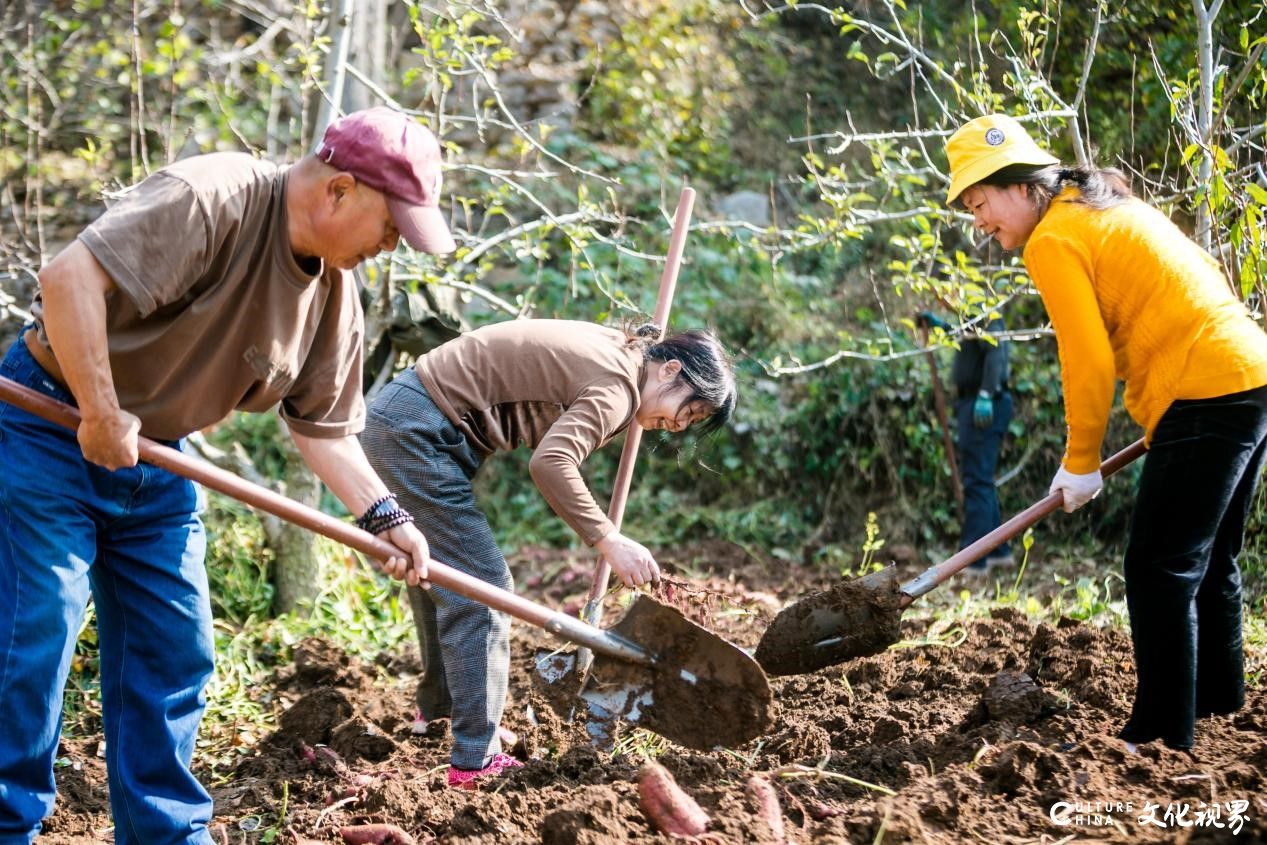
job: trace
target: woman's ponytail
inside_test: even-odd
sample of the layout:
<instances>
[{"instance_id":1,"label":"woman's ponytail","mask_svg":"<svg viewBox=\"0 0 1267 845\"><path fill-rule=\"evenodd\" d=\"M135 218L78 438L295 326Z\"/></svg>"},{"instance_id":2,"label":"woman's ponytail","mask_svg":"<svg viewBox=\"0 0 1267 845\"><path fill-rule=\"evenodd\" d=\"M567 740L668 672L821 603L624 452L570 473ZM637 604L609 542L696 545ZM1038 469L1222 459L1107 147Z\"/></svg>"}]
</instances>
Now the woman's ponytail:
<instances>
[{"instance_id":1,"label":"woman's ponytail","mask_svg":"<svg viewBox=\"0 0 1267 845\"><path fill-rule=\"evenodd\" d=\"M1005 167L986 177L979 183L1001 187L1018 184L1029 185L1037 203L1044 210L1066 185L1072 185L1079 189L1079 196L1071 201L1097 209L1105 209L1119 204L1132 196L1130 185L1124 173L1116 168L1098 168L1087 165L1066 166L1062 165L1034 165L1018 164Z\"/></svg>"}]
</instances>

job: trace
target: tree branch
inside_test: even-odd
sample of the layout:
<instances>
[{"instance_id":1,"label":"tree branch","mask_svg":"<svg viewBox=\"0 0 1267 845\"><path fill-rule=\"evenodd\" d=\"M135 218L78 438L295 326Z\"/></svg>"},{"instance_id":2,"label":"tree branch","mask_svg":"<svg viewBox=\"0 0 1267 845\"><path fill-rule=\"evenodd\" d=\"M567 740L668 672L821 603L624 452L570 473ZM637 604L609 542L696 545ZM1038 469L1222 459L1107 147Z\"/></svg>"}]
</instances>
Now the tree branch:
<instances>
[{"instance_id":1,"label":"tree branch","mask_svg":"<svg viewBox=\"0 0 1267 845\"><path fill-rule=\"evenodd\" d=\"M844 359L861 360L876 363L893 361L922 355L931 350L939 347L934 346L881 354L864 353L852 350L842 349L822 360L809 364L786 367L773 365L759 359L754 359L770 377L775 377L803 374L826 368ZM1018 342L1028 342L1049 336L1054 336L1054 331L1048 327L998 332L988 332L972 333L976 336L988 336L1003 340ZM890 345L888 339L874 343L885 345Z\"/></svg>"}]
</instances>

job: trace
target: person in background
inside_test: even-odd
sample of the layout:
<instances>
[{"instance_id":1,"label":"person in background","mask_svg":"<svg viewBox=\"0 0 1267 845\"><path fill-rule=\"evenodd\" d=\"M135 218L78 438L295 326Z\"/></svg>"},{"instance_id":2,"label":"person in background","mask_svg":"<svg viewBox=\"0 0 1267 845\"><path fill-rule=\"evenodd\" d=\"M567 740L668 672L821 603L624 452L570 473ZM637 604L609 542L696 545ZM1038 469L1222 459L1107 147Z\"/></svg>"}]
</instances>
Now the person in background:
<instances>
[{"instance_id":1,"label":"person in background","mask_svg":"<svg viewBox=\"0 0 1267 845\"><path fill-rule=\"evenodd\" d=\"M363 317L351 268L404 239L420 251L452 252L454 243L440 210L441 151L432 133L405 115L381 107L351 114L329 125L318 151L285 168L237 152L187 158L149 176L87 228L41 271L30 325L0 364L0 375L63 402L77 404L83 421L76 433L0 402L0 843L31 843L55 801L53 766L60 731L63 689L90 593L98 631L105 754L116 845L211 844L212 799L189 769L215 653L198 491L192 482L138 461L138 434L180 448L185 435L215 423L235 409L263 412L276 406L306 462L367 528L410 555L385 561L384 571L415 584L427 575L428 543L370 467L356 437L365 420L361 384Z\"/></svg>"},{"instance_id":2,"label":"person in background","mask_svg":"<svg viewBox=\"0 0 1267 845\"><path fill-rule=\"evenodd\" d=\"M1196 718L1233 713L1244 704L1241 579L1237 559L1267 449L1267 337L1234 294L1216 262L1158 210L1133 196L1121 172L1087 166L1066 167L1034 142L1015 118L990 114L965 123L946 143L952 178L946 201L971 213L975 227L1007 250L1021 249L1026 268L1044 303L1058 341L1067 431L1065 453L1050 488L1063 494L1065 511L1078 510L1099 493L1101 452L1117 378L1125 382L1124 403L1132 418L1144 428L1148 449L1141 475L1123 564L1137 678L1132 713L1118 735L1130 749L1158 739L1174 750L1193 747Z\"/></svg>"},{"instance_id":3,"label":"person in background","mask_svg":"<svg viewBox=\"0 0 1267 845\"><path fill-rule=\"evenodd\" d=\"M963 334L953 359L951 379L956 389L956 436L964 502L959 549L963 549L1001 525L1001 514L995 479L999 454L1012 417L1013 405L1008 386L1008 344L1006 340L988 340L972 334ZM1014 566L1009 546L1006 542L969 565L962 571L969 576L984 576L994 569ZM916 316L918 326L937 328L949 333L953 328L931 312L925 311ZM986 333L998 333L1007 330L1001 315L986 325Z\"/></svg>"},{"instance_id":4,"label":"person in background","mask_svg":"<svg viewBox=\"0 0 1267 845\"><path fill-rule=\"evenodd\" d=\"M523 446L533 449L529 472L551 508L589 545L597 547L626 586L635 587L659 581L659 567L647 548L617 531L586 486L579 467L589 455L635 423L645 429L680 432L695 424L702 433L724 426L736 405L736 385L728 355L712 333L694 329L656 341L660 329L648 325L633 333L578 321L523 319L483 326L431 350L390 384L371 402L362 441L370 461L425 531L438 560L502 589L511 589L511 575L485 515L477 506L471 485L478 468L489 455ZM508 733L498 728L505 705L509 668L509 618L504 614L436 586L409 591L424 666L416 696L421 723L449 716L453 743L447 781L450 787L476 789L476 780L522 764L501 750Z\"/></svg>"}]
</instances>

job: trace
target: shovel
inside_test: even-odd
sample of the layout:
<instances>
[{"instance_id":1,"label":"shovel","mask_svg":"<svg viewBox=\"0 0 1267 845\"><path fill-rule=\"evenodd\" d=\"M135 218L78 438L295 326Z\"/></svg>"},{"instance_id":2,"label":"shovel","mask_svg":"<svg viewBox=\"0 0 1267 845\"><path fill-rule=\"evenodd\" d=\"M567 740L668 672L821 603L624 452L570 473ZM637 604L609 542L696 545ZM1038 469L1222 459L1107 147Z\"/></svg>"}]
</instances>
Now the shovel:
<instances>
[{"instance_id":1,"label":"shovel","mask_svg":"<svg viewBox=\"0 0 1267 845\"><path fill-rule=\"evenodd\" d=\"M601 682L584 698L599 723L624 718L689 748L708 749L718 745L739 745L760 735L772 724L772 696L766 676L748 654L649 597L641 594L614 628L606 631L491 585L433 559L429 563L429 581L585 647L607 659L596 659L594 673ZM186 478L379 559L408 556L393 545L369 533L175 450L141 437L138 450L143 461ZM0 376L0 399L53 423L76 430L80 420L77 410Z\"/></svg>"},{"instance_id":2,"label":"shovel","mask_svg":"<svg viewBox=\"0 0 1267 845\"><path fill-rule=\"evenodd\" d=\"M696 193L691 187L684 187L681 192L672 227L669 248L661 278L652 322L660 328L659 342L665 336ZM618 532L621 526L643 431L639 425L631 425L627 431L607 516ZM596 626L601 623L604 599L611 573L610 563L601 555L596 562L591 579L591 586L581 619ZM583 676L589 669L590 655L583 650L576 654L573 671L579 671Z\"/></svg>"},{"instance_id":3,"label":"shovel","mask_svg":"<svg viewBox=\"0 0 1267 845\"><path fill-rule=\"evenodd\" d=\"M1052 493L939 564L929 568L912 580L899 585L893 565L857 579L846 580L829 590L814 593L783 609L765 632L753 656L769 675L804 674L851 659L880 653L899 639L902 610L992 549L1019 534L1063 505L1063 492ZM1106 460L1099 469L1105 479L1146 452L1142 438Z\"/></svg>"}]
</instances>

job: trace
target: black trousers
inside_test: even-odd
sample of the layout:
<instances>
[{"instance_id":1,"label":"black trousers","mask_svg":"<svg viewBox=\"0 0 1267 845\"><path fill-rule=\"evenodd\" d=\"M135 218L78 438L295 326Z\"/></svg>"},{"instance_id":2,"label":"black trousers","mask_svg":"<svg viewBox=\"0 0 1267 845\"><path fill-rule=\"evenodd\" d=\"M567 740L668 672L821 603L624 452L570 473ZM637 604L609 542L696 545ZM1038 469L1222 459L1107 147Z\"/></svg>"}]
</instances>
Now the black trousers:
<instances>
[{"instance_id":1,"label":"black trousers","mask_svg":"<svg viewBox=\"0 0 1267 845\"><path fill-rule=\"evenodd\" d=\"M1139 744L1159 739L1171 748L1188 749L1193 745L1195 719L1200 716L1231 713L1244 704L1244 671L1241 626L1241 577L1236 563L1267 446L1267 386L1211 399L1175 401L1156 428L1142 472L1124 564L1127 600L1137 672L1137 688L1131 717L1118 736Z\"/></svg>"}]
</instances>

